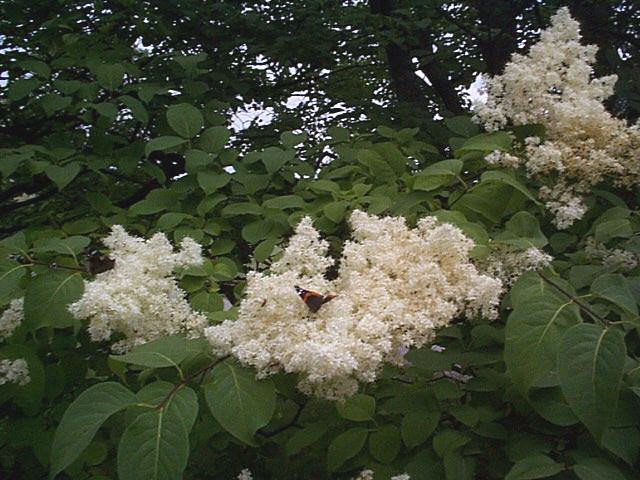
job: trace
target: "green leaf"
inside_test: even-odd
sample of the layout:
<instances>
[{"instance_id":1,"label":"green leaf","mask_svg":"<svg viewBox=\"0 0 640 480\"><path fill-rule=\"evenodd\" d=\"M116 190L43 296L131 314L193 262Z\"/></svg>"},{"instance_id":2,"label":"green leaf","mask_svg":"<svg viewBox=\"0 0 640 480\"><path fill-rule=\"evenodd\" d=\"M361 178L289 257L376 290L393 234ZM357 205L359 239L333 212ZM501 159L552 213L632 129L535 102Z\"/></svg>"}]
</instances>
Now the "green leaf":
<instances>
[{"instance_id":1,"label":"green leaf","mask_svg":"<svg viewBox=\"0 0 640 480\"><path fill-rule=\"evenodd\" d=\"M263 210L261 206L254 203L246 202L239 203L233 203L228 205L222 209L221 213L226 216L245 215L249 215L260 216L263 214Z\"/></svg>"},{"instance_id":2,"label":"green leaf","mask_svg":"<svg viewBox=\"0 0 640 480\"><path fill-rule=\"evenodd\" d=\"M369 436L369 451L374 458L382 463L390 463L398 456L401 446L400 430L394 425L386 425L375 431Z\"/></svg>"},{"instance_id":3,"label":"green leaf","mask_svg":"<svg viewBox=\"0 0 640 480\"><path fill-rule=\"evenodd\" d=\"M200 137L198 146L203 150L210 153L217 153L225 147L231 135L231 133L228 128L221 126L214 126L216 127L211 127L204 130Z\"/></svg>"},{"instance_id":4,"label":"green leaf","mask_svg":"<svg viewBox=\"0 0 640 480\"><path fill-rule=\"evenodd\" d=\"M184 152L185 162L185 166L188 173L193 173L203 169L207 167L215 161L216 155L208 153L202 150L195 149L191 149Z\"/></svg>"},{"instance_id":5,"label":"green leaf","mask_svg":"<svg viewBox=\"0 0 640 480\"><path fill-rule=\"evenodd\" d=\"M236 366L228 362L223 362L212 371L212 382L205 386L205 397L209 408L213 416L222 426L226 430L241 441L249 445L255 446L254 434L260 428L265 426L271 418L275 410L276 392L272 380L256 380L254 371Z\"/></svg>"},{"instance_id":6,"label":"green leaf","mask_svg":"<svg viewBox=\"0 0 640 480\"><path fill-rule=\"evenodd\" d=\"M468 116L457 116L445 119L445 124L449 130L458 135L465 137L470 137L479 133L479 129L478 125L473 122Z\"/></svg>"},{"instance_id":7,"label":"green leaf","mask_svg":"<svg viewBox=\"0 0 640 480\"><path fill-rule=\"evenodd\" d=\"M142 102L135 98L128 95L123 95L118 98L125 106L131 110L131 113L134 118L143 124L147 124L149 120L149 116L147 111Z\"/></svg>"},{"instance_id":8,"label":"green leaf","mask_svg":"<svg viewBox=\"0 0 640 480\"><path fill-rule=\"evenodd\" d=\"M432 191L448 184L460 174L463 164L463 162L459 160L444 160L431 165L415 176L413 187L414 190Z\"/></svg>"},{"instance_id":9,"label":"green leaf","mask_svg":"<svg viewBox=\"0 0 640 480\"><path fill-rule=\"evenodd\" d=\"M162 215L157 221L156 226L160 231L165 231L172 230L184 220L188 215L184 213L174 212L170 212Z\"/></svg>"},{"instance_id":10,"label":"green leaf","mask_svg":"<svg viewBox=\"0 0 640 480\"><path fill-rule=\"evenodd\" d=\"M118 108L113 103L109 102L101 102L103 103L93 104L93 108L101 115L108 118L113 121L116 117L118 113Z\"/></svg>"},{"instance_id":11,"label":"green leaf","mask_svg":"<svg viewBox=\"0 0 640 480\"><path fill-rule=\"evenodd\" d=\"M109 65L101 65L97 67L95 71L97 80L101 86L110 91L114 91L122 85L125 72L124 67L120 64L113 64Z\"/></svg>"},{"instance_id":12,"label":"green leaf","mask_svg":"<svg viewBox=\"0 0 640 480\"><path fill-rule=\"evenodd\" d=\"M342 402L336 403L337 410L341 417L353 421L365 421L372 420L375 412L376 402L375 398L371 396L363 394L357 394L348 398Z\"/></svg>"},{"instance_id":13,"label":"green leaf","mask_svg":"<svg viewBox=\"0 0 640 480\"><path fill-rule=\"evenodd\" d=\"M420 411L418 412L410 412L404 415L401 422L401 432L402 438L406 446L410 448L420 445L425 442L430 435L435 431L440 419L440 412L436 411Z\"/></svg>"},{"instance_id":14,"label":"green leaf","mask_svg":"<svg viewBox=\"0 0 640 480\"><path fill-rule=\"evenodd\" d=\"M295 157L295 152L292 150L283 150L277 147L270 147L261 152L261 159L269 174L273 174L289 162Z\"/></svg>"},{"instance_id":15,"label":"green leaf","mask_svg":"<svg viewBox=\"0 0 640 480\"><path fill-rule=\"evenodd\" d=\"M297 431L290 437L285 446L285 453L289 456L295 455L305 448L313 445L327 432L327 426L323 423L319 422L304 427L303 429Z\"/></svg>"},{"instance_id":16,"label":"green leaf","mask_svg":"<svg viewBox=\"0 0 640 480\"><path fill-rule=\"evenodd\" d=\"M501 183L509 186L521 193L535 204L540 206L542 203L538 201L528 189L513 176L501 170L491 170L482 174L481 179L481 183Z\"/></svg>"},{"instance_id":17,"label":"green leaf","mask_svg":"<svg viewBox=\"0 0 640 480\"><path fill-rule=\"evenodd\" d=\"M27 271L27 267L16 262L6 259L0 259L0 302L5 303L11 299L18 288Z\"/></svg>"},{"instance_id":18,"label":"green leaf","mask_svg":"<svg viewBox=\"0 0 640 480\"><path fill-rule=\"evenodd\" d=\"M166 116L169 126L180 136L186 139L192 138L198 134L203 127L204 123L204 119L200 111L195 107L189 104L181 103L168 108Z\"/></svg>"},{"instance_id":19,"label":"green leaf","mask_svg":"<svg viewBox=\"0 0 640 480\"><path fill-rule=\"evenodd\" d=\"M204 292L200 292L193 297L190 301L191 304L194 309L206 313L213 312L222 310L224 305L221 295L214 293Z\"/></svg>"},{"instance_id":20,"label":"green leaf","mask_svg":"<svg viewBox=\"0 0 640 480\"><path fill-rule=\"evenodd\" d=\"M288 148L292 148L301 143L305 142L308 138L307 134L303 132L302 133L284 132L280 135L281 144Z\"/></svg>"},{"instance_id":21,"label":"green leaf","mask_svg":"<svg viewBox=\"0 0 640 480\"><path fill-rule=\"evenodd\" d=\"M104 382L93 386L81 393L75 401L67 408L55 433L51 450L51 467L50 478L54 477L76 460L90 443L100 426L113 414L131 405L135 404L137 400L135 395L123 386L114 382Z\"/></svg>"},{"instance_id":22,"label":"green leaf","mask_svg":"<svg viewBox=\"0 0 640 480\"><path fill-rule=\"evenodd\" d=\"M202 171L197 173L197 179L198 183L204 192L208 195L214 193L221 188L228 184L231 179L231 177L228 173L224 172L220 173L216 173L208 171Z\"/></svg>"},{"instance_id":23,"label":"green leaf","mask_svg":"<svg viewBox=\"0 0 640 480\"><path fill-rule=\"evenodd\" d=\"M180 137L172 136L163 136L152 139L148 142L145 148L145 153L147 157L154 151L162 151L174 148L187 142L188 141Z\"/></svg>"},{"instance_id":24,"label":"green leaf","mask_svg":"<svg viewBox=\"0 0 640 480\"><path fill-rule=\"evenodd\" d=\"M42 83L36 78L32 77L27 79L19 79L14 81L9 84L7 92L7 96L9 100L14 101L18 101L29 95L32 91L39 87Z\"/></svg>"},{"instance_id":25,"label":"green leaf","mask_svg":"<svg viewBox=\"0 0 640 480\"><path fill-rule=\"evenodd\" d=\"M51 94L46 94L39 99L39 101L47 116L52 116L56 112L64 109L71 105L72 101L72 97L64 97L58 94L50 93Z\"/></svg>"},{"instance_id":26,"label":"green leaf","mask_svg":"<svg viewBox=\"0 0 640 480\"><path fill-rule=\"evenodd\" d=\"M122 355L111 355L111 358L117 361L154 368L172 367L176 367L188 356L187 343L186 338L179 336L167 336L135 347L127 353Z\"/></svg>"},{"instance_id":27,"label":"green leaf","mask_svg":"<svg viewBox=\"0 0 640 480\"><path fill-rule=\"evenodd\" d=\"M577 464L573 466L574 473L582 480L626 480L626 478L615 465L604 459L594 457L580 459Z\"/></svg>"},{"instance_id":28,"label":"green leaf","mask_svg":"<svg viewBox=\"0 0 640 480\"><path fill-rule=\"evenodd\" d=\"M81 169L80 163L72 162L65 165L66 166L48 165L45 169L45 173L57 186L59 190L63 190L79 173Z\"/></svg>"},{"instance_id":29,"label":"green leaf","mask_svg":"<svg viewBox=\"0 0 640 480\"><path fill-rule=\"evenodd\" d=\"M527 480L551 477L564 470L564 466L561 464L556 462L546 455L539 454L535 454L519 461L514 465L505 478L505 480Z\"/></svg>"},{"instance_id":30,"label":"green leaf","mask_svg":"<svg viewBox=\"0 0 640 480\"><path fill-rule=\"evenodd\" d=\"M341 222L345 215L347 209L349 205L347 201L339 201L335 202L331 202L323 207L323 212L327 218L329 218L332 222L337 223Z\"/></svg>"},{"instance_id":31,"label":"green leaf","mask_svg":"<svg viewBox=\"0 0 640 480\"><path fill-rule=\"evenodd\" d=\"M197 394L189 387L183 386L175 392L165 404L166 418L178 417L184 424L187 433L191 431L196 421L199 407ZM136 395L139 403L150 405L160 405L175 388L175 384L164 381L158 381L145 385Z\"/></svg>"},{"instance_id":32,"label":"green leaf","mask_svg":"<svg viewBox=\"0 0 640 480\"><path fill-rule=\"evenodd\" d=\"M242 228L241 235L247 242L251 244L255 244L261 240L267 237L270 232L273 228L274 222L270 220L255 220L255 221L248 223Z\"/></svg>"},{"instance_id":33,"label":"green leaf","mask_svg":"<svg viewBox=\"0 0 640 480\"><path fill-rule=\"evenodd\" d=\"M511 148L512 140L510 135L505 132L496 132L492 133L485 133L473 136L464 142L460 148L456 150L456 156L460 156L471 151L491 152L495 150L508 150Z\"/></svg>"},{"instance_id":34,"label":"green leaf","mask_svg":"<svg viewBox=\"0 0 640 480\"><path fill-rule=\"evenodd\" d=\"M265 261L271 254L274 248L280 239L271 237L266 239L257 245L253 253L254 259L259 262Z\"/></svg>"},{"instance_id":35,"label":"green leaf","mask_svg":"<svg viewBox=\"0 0 640 480\"><path fill-rule=\"evenodd\" d=\"M129 213L135 215L147 215L154 214L169 208L175 207L176 200L176 192L168 189L159 188L149 192L146 198L136 203L129 208Z\"/></svg>"},{"instance_id":36,"label":"green leaf","mask_svg":"<svg viewBox=\"0 0 640 480\"><path fill-rule=\"evenodd\" d=\"M628 219L620 218L622 219L615 219L600 223L595 228L595 232L594 236L597 242L605 242L614 238L628 238L634 233L630 222Z\"/></svg>"},{"instance_id":37,"label":"green leaf","mask_svg":"<svg viewBox=\"0 0 640 480\"><path fill-rule=\"evenodd\" d=\"M305 202L300 196L296 195L286 195L278 197L271 198L263 202L263 207L268 208L273 208L282 210L287 209L305 209Z\"/></svg>"},{"instance_id":38,"label":"green leaf","mask_svg":"<svg viewBox=\"0 0 640 480\"><path fill-rule=\"evenodd\" d=\"M472 439L464 433L454 430L448 429L440 432L433 438L433 447L438 456L442 457L461 448L468 443Z\"/></svg>"},{"instance_id":39,"label":"green leaf","mask_svg":"<svg viewBox=\"0 0 640 480\"><path fill-rule=\"evenodd\" d=\"M333 439L328 448L327 462L329 471L335 471L347 460L358 454L363 448L367 438L368 432L366 428L357 427L347 430Z\"/></svg>"},{"instance_id":40,"label":"green leaf","mask_svg":"<svg viewBox=\"0 0 640 480\"><path fill-rule=\"evenodd\" d=\"M24 308L25 322L31 330L46 326L57 328L64 328L74 325L74 320L66 307L80 298L84 288L82 277L79 272L53 270L38 276L29 283L24 298Z\"/></svg>"},{"instance_id":41,"label":"green leaf","mask_svg":"<svg viewBox=\"0 0 640 480\"><path fill-rule=\"evenodd\" d=\"M542 248L549 242L541 230L537 219L529 213L524 211L520 211L510 218L505 225L505 230L496 236L496 240L511 245L524 249L532 247Z\"/></svg>"},{"instance_id":42,"label":"green leaf","mask_svg":"<svg viewBox=\"0 0 640 480\"><path fill-rule=\"evenodd\" d=\"M511 293L514 310L508 318L505 333L505 348L504 357L508 372L514 384L525 397L530 387L556 367L556 359L561 336L567 328L581 321L578 307L572 302L547 284L536 273L529 273L522 276L513 287ZM555 283L561 283L556 278ZM563 284L562 287L571 288Z\"/></svg>"},{"instance_id":43,"label":"green leaf","mask_svg":"<svg viewBox=\"0 0 640 480\"><path fill-rule=\"evenodd\" d=\"M567 330L563 335L558 355L558 360L560 384L564 395L575 414L587 427L599 443L616 409L624 367L626 352L623 332L615 328L604 329L596 324L579 324Z\"/></svg>"},{"instance_id":44,"label":"green leaf","mask_svg":"<svg viewBox=\"0 0 640 480\"><path fill-rule=\"evenodd\" d=\"M626 278L620 274L606 274L598 277L591 286L591 292L598 297L608 300L632 315L638 315L638 311L637 304Z\"/></svg>"},{"instance_id":45,"label":"green leaf","mask_svg":"<svg viewBox=\"0 0 640 480\"><path fill-rule=\"evenodd\" d=\"M141 479L156 480L181 480L186 467L189 454L189 440L187 431L183 422L178 416L169 414L167 409L141 414L127 427L122 436L119 443L117 457L118 479L123 480L137 480Z\"/></svg>"}]
</instances>

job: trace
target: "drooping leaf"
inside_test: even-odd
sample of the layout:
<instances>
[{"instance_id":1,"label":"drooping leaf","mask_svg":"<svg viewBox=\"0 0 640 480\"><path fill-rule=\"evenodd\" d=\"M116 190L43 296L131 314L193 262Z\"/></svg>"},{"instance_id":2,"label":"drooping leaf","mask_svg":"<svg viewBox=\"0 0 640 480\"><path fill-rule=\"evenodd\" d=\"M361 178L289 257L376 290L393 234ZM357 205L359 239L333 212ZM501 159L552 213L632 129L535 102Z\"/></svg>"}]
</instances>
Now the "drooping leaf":
<instances>
[{"instance_id":1,"label":"drooping leaf","mask_svg":"<svg viewBox=\"0 0 640 480\"><path fill-rule=\"evenodd\" d=\"M366 428L356 427L346 431L334 438L330 444L328 449L327 462L329 471L335 471L347 460L358 454L364 446L369 432Z\"/></svg>"},{"instance_id":2,"label":"drooping leaf","mask_svg":"<svg viewBox=\"0 0 640 480\"><path fill-rule=\"evenodd\" d=\"M65 412L55 434L51 451L51 468L50 477L52 478L73 463L90 443L100 426L113 414L137 402L136 396L122 385L114 382L104 382L93 386L81 393Z\"/></svg>"},{"instance_id":3,"label":"drooping leaf","mask_svg":"<svg viewBox=\"0 0 640 480\"><path fill-rule=\"evenodd\" d=\"M545 455L539 454L535 454L516 462L505 478L505 480L527 480L545 478L553 476L564 470L564 466Z\"/></svg>"},{"instance_id":4,"label":"drooping leaf","mask_svg":"<svg viewBox=\"0 0 640 480\"><path fill-rule=\"evenodd\" d=\"M25 293L24 306L25 323L32 329L36 329L45 326L60 328L68 327L74 324L74 319L66 307L81 297L84 288L82 277L79 272L55 270L38 276L30 282Z\"/></svg>"},{"instance_id":5,"label":"drooping leaf","mask_svg":"<svg viewBox=\"0 0 640 480\"><path fill-rule=\"evenodd\" d=\"M274 413L276 396L275 388L271 380L256 380L254 372L237 366L228 362L223 362L212 371L212 381L205 386L205 397L210 410L215 419L231 434L248 445L255 445L254 435L257 430L267 424Z\"/></svg>"},{"instance_id":6,"label":"drooping leaf","mask_svg":"<svg viewBox=\"0 0 640 480\"><path fill-rule=\"evenodd\" d=\"M558 354L558 362L560 383L563 393L576 416L585 424L596 440L600 442L615 410L619 395L626 354L626 348L622 331L615 328L604 329L596 324L579 324L564 332Z\"/></svg>"},{"instance_id":7,"label":"drooping leaf","mask_svg":"<svg viewBox=\"0 0 640 480\"><path fill-rule=\"evenodd\" d=\"M200 111L195 107L189 104L181 103L168 108L166 116L169 126L181 137L187 139L192 138L198 134L204 125L204 120Z\"/></svg>"}]
</instances>

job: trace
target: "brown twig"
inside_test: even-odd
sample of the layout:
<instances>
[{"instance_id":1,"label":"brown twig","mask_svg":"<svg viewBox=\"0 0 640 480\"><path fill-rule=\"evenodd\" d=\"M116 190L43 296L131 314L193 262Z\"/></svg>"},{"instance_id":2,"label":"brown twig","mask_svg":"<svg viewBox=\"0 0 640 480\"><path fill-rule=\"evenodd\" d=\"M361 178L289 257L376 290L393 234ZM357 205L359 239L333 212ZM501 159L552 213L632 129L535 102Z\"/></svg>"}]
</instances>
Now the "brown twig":
<instances>
[{"instance_id":1,"label":"brown twig","mask_svg":"<svg viewBox=\"0 0 640 480\"><path fill-rule=\"evenodd\" d=\"M574 295L569 292L565 289L553 281L544 274L538 271L538 275L548 284L567 297L581 309L588 314L594 319L601 322L607 327L609 325L609 321L597 313L589 306L585 303L580 300Z\"/></svg>"},{"instance_id":2,"label":"brown twig","mask_svg":"<svg viewBox=\"0 0 640 480\"><path fill-rule=\"evenodd\" d=\"M154 408L158 410L162 409L178 390L184 386L199 375L204 374L212 369L225 360L230 357L230 355L226 355L217 359L208 365L199 370L194 373L187 376L180 380Z\"/></svg>"}]
</instances>

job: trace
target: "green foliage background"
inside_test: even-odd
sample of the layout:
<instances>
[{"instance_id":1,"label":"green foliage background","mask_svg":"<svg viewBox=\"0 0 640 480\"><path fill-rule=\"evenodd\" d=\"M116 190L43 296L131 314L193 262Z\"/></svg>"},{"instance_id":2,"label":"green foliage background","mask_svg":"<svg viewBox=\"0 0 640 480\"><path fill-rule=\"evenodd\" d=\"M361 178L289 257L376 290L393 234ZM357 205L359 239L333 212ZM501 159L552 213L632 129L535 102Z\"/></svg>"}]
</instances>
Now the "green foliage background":
<instances>
[{"instance_id":1,"label":"green foliage background","mask_svg":"<svg viewBox=\"0 0 640 480\"><path fill-rule=\"evenodd\" d=\"M245 2L12 2L2 7L2 84L0 147L0 306L25 296L25 323L0 348L2 357L27 359L32 381L27 386L0 385L0 469L7 478L134 479L233 478L246 466L259 478L348 478L369 467L382 479L406 471L414 479L638 479L640 442L640 276L637 269L623 275L584 254L586 237L640 254L637 192L617 191L605 183L588 198L589 213L569 231L557 233L535 196L537 187L517 172L487 167L482 158L491 151L511 149L508 132L485 134L469 120L464 99L451 85L468 84L478 71L496 73L516 48L524 48L560 2L523 2L520 11L509 10L515 2L491 2L496 16L470 1L443 8L442 2ZM175 242L188 235L204 245L208 262L179 275L192 305L216 323L235 314L223 309L223 296L238 305L247 271L276 257L295 223L307 213L330 242L335 256L348 233L344 219L355 207L377 214L405 216L410 223L427 214L457 225L476 241L474 256L481 260L496 245L544 248L556 257L552 270L524 275L504 298L498 321L461 321L439 332L435 343L446 348L442 353L425 348L409 353L407 369L386 368L381 379L342 405L305 397L294 389L296 379L283 374L261 381L229 359L216 363L205 341L168 337L138 348L123 356L110 356L109 345L90 342L84 328L65 310L83 291L85 252L102 248L100 241L114 223L144 237L162 230ZM598 31L608 44L599 57L598 73L617 72L621 78L609 109L631 121L638 118L637 6L622 2L570 2L588 37ZM249 103L274 110L271 123L250 122L238 133L229 128L235 110ZM407 75L406 55L415 56L431 80L444 74L445 84L419 85ZM534 124L509 132L520 138L541 132ZM300 107L288 107L285 101L296 91L307 97ZM594 19L579 18L592 7L606 9Z\"/></svg>"}]
</instances>

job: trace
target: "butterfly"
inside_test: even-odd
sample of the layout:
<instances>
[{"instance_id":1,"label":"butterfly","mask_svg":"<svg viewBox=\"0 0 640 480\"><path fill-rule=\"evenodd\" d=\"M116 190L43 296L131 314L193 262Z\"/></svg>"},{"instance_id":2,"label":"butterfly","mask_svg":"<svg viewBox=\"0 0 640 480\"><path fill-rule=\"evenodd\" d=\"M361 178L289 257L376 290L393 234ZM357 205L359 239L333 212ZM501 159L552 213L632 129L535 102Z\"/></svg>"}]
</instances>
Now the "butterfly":
<instances>
[{"instance_id":1,"label":"butterfly","mask_svg":"<svg viewBox=\"0 0 640 480\"><path fill-rule=\"evenodd\" d=\"M326 303L330 301L337 296L334 294L322 295L321 293L304 289L298 286L294 287L300 297L311 311L315 313Z\"/></svg>"}]
</instances>

